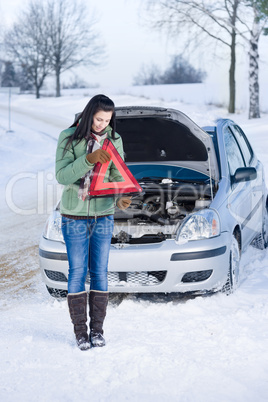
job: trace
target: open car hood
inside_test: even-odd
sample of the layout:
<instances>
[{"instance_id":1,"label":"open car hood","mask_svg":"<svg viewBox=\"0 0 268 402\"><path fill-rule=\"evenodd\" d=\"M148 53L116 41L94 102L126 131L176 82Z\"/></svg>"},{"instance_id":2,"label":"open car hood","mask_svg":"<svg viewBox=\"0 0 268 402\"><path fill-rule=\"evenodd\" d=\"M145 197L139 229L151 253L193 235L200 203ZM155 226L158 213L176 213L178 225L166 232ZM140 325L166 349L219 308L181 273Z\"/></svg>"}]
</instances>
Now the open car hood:
<instances>
[{"instance_id":1,"label":"open car hood","mask_svg":"<svg viewBox=\"0 0 268 402\"><path fill-rule=\"evenodd\" d=\"M126 163L130 165L134 163L151 164L161 164L177 166L195 170L208 176L218 182L219 178L219 172L216 154L213 141L209 134L202 129L183 113L174 109L168 109L157 107L118 107L116 110L116 130L121 136L123 140Z\"/></svg>"}]
</instances>

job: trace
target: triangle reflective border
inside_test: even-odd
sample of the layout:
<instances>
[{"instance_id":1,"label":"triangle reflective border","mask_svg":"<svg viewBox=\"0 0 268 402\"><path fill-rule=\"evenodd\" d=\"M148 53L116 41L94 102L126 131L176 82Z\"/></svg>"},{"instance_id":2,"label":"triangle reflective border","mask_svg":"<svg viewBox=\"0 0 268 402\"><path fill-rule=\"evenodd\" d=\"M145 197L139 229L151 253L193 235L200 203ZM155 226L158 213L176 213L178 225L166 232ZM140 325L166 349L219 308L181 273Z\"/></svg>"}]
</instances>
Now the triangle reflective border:
<instances>
[{"instance_id":1,"label":"triangle reflective border","mask_svg":"<svg viewBox=\"0 0 268 402\"><path fill-rule=\"evenodd\" d=\"M111 156L110 162L102 163L98 162L93 169L93 175L88 193L89 197L105 196L116 195L124 195L128 194L133 195L133 193L138 194L142 193L143 190L131 172L110 140L106 138L103 144L102 149L107 151ZM109 164L112 160L122 177L123 181L115 182L104 182L104 180Z\"/></svg>"}]
</instances>

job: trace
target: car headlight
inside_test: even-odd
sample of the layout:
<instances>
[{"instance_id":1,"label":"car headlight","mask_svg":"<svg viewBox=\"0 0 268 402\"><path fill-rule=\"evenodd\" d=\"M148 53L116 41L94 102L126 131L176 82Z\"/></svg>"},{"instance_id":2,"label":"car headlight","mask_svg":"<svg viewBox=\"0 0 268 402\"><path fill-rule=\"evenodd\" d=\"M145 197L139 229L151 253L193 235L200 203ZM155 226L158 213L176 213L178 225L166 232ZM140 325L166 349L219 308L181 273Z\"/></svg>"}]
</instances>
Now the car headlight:
<instances>
[{"instance_id":1,"label":"car headlight","mask_svg":"<svg viewBox=\"0 0 268 402\"><path fill-rule=\"evenodd\" d=\"M216 211L212 209L203 209L189 216L179 229L176 240L177 244L182 244L190 241L206 239L218 236L220 233L220 222L219 217Z\"/></svg>"},{"instance_id":2,"label":"car headlight","mask_svg":"<svg viewBox=\"0 0 268 402\"><path fill-rule=\"evenodd\" d=\"M43 234L44 237L49 240L64 242L64 241L61 228L61 216L60 214L56 209L50 216L47 221L45 227Z\"/></svg>"}]
</instances>

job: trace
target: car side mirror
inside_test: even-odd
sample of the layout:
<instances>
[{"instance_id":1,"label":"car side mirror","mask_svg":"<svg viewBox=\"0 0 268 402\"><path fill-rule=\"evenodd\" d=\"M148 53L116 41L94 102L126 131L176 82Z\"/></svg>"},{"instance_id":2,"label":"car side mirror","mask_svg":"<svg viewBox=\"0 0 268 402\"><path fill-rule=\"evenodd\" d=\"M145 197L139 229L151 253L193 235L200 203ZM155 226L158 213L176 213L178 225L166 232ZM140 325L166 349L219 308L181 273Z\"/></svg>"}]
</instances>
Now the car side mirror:
<instances>
[{"instance_id":1,"label":"car side mirror","mask_svg":"<svg viewBox=\"0 0 268 402\"><path fill-rule=\"evenodd\" d=\"M256 179L257 175L257 172L255 168L253 167L241 167L243 168L238 168L233 176L231 176L231 180L232 184L241 182L250 181Z\"/></svg>"}]
</instances>

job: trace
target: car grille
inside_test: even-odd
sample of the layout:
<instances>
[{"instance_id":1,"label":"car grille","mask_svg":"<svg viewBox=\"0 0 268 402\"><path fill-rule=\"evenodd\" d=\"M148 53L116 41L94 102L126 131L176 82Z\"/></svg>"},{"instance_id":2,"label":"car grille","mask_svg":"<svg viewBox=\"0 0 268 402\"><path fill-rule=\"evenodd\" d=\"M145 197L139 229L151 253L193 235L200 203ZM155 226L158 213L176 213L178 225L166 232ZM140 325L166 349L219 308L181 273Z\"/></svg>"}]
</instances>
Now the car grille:
<instances>
[{"instance_id":1,"label":"car grille","mask_svg":"<svg viewBox=\"0 0 268 402\"><path fill-rule=\"evenodd\" d=\"M183 275L182 280L181 280L183 283L198 282L204 281L210 277L213 271L214 270L205 270L203 271L199 271L189 272Z\"/></svg>"},{"instance_id":2,"label":"car grille","mask_svg":"<svg viewBox=\"0 0 268 402\"><path fill-rule=\"evenodd\" d=\"M61 282L68 282L68 281L65 275L61 272L55 271L45 270L45 273L48 278L54 281Z\"/></svg>"},{"instance_id":3,"label":"car grille","mask_svg":"<svg viewBox=\"0 0 268 402\"><path fill-rule=\"evenodd\" d=\"M160 243L164 241L165 241L168 236L166 236L161 233L159 234L152 234L154 235L148 234L144 235L138 238L129 238L125 240L127 241L123 241L123 244L149 244ZM121 244L117 239L113 237L111 241L111 244Z\"/></svg>"},{"instance_id":4,"label":"car grille","mask_svg":"<svg viewBox=\"0 0 268 402\"><path fill-rule=\"evenodd\" d=\"M143 286L149 286L156 285L162 283L165 279L167 271L140 271L138 272L108 272L108 284L111 286L118 286L127 284L128 287Z\"/></svg>"},{"instance_id":5,"label":"car grille","mask_svg":"<svg viewBox=\"0 0 268 402\"><path fill-rule=\"evenodd\" d=\"M126 284L128 287L143 286L149 286L156 285L162 283L165 279L167 271L141 271L137 272L108 272L108 286L122 286ZM59 282L66 282L68 281L65 275L61 272L55 271L45 270L45 273L49 279ZM90 282L90 278L87 274L86 283L89 284Z\"/></svg>"}]
</instances>

